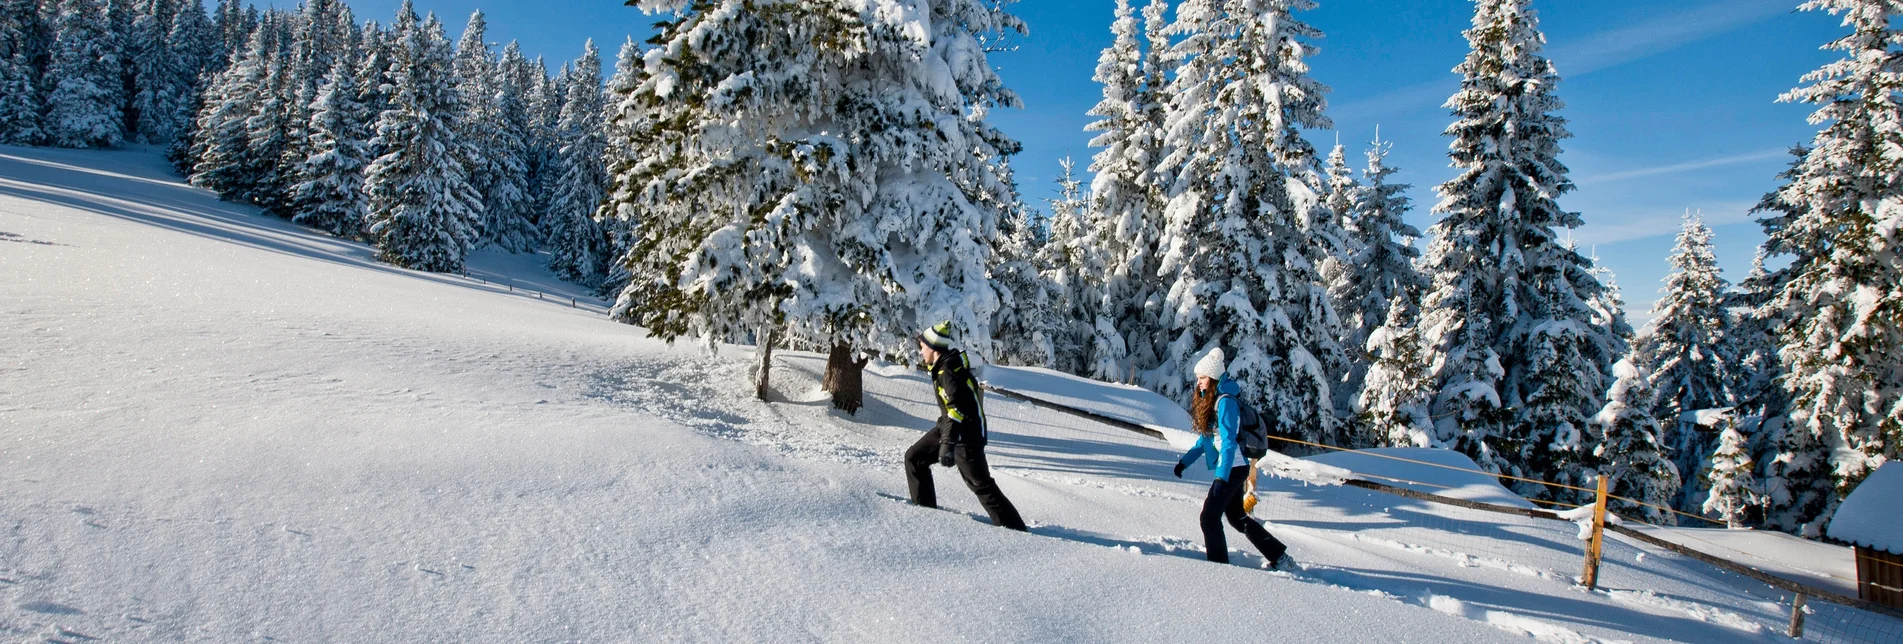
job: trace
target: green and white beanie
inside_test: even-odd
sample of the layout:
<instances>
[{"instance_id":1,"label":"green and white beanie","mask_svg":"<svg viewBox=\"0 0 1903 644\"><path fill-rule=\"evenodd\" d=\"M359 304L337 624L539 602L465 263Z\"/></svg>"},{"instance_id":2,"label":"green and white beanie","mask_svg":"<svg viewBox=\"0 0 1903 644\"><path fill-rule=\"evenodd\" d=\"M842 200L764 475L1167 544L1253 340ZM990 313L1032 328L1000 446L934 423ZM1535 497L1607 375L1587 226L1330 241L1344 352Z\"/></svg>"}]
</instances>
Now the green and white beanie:
<instances>
[{"instance_id":1,"label":"green and white beanie","mask_svg":"<svg viewBox=\"0 0 1903 644\"><path fill-rule=\"evenodd\" d=\"M918 337L919 341L941 352L951 350L955 340L952 334L950 321L945 321L923 331Z\"/></svg>"}]
</instances>

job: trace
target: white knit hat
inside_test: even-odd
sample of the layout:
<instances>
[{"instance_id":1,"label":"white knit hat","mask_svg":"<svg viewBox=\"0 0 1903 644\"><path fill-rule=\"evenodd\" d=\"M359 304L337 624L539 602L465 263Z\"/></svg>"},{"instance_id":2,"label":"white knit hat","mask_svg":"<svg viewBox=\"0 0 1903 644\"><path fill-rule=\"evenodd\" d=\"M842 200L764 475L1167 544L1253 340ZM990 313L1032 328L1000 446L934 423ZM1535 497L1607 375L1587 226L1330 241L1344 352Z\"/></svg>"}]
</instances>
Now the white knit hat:
<instances>
[{"instance_id":1,"label":"white knit hat","mask_svg":"<svg viewBox=\"0 0 1903 644\"><path fill-rule=\"evenodd\" d=\"M1226 372L1226 361L1224 353L1221 348L1217 347L1212 349L1207 353L1196 364L1194 370L1195 375L1219 380Z\"/></svg>"}]
</instances>

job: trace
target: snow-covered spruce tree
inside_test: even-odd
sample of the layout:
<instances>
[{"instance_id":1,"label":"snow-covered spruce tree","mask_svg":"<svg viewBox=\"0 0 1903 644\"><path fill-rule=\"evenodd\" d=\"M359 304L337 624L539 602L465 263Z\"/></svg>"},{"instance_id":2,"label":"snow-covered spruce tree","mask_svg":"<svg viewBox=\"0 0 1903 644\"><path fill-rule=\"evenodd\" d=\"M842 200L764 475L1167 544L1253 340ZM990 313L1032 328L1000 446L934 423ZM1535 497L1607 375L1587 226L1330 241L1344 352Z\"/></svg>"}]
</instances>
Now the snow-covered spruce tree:
<instances>
[{"instance_id":1,"label":"snow-covered spruce tree","mask_svg":"<svg viewBox=\"0 0 1903 644\"><path fill-rule=\"evenodd\" d=\"M54 26L54 42L45 75L52 88L46 96L46 112L43 120L46 140L55 146L76 148L115 147L123 143L124 114L120 101L122 94L122 63L117 46L118 40L109 30L107 13L98 0L59 0L57 17Z\"/></svg>"},{"instance_id":2,"label":"snow-covered spruce tree","mask_svg":"<svg viewBox=\"0 0 1903 644\"><path fill-rule=\"evenodd\" d=\"M1654 320L1635 348L1635 356L1644 356L1640 367L1651 375L1656 398L1649 410L1663 431L1665 449L1689 485L1673 499L1677 507L1694 509L1706 498L1696 474L1704 469L1704 461L1714 447L1703 430L1681 418L1686 412L1731 407L1737 402L1731 388L1736 379L1729 331L1731 316L1725 304L1731 286L1722 278L1711 248L1711 231L1699 217L1688 215L1669 261L1673 268L1653 309Z\"/></svg>"},{"instance_id":3,"label":"snow-covered spruce tree","mask_svg":"<svg viewBox=\"0 0 1903 644\"><path fill-rule=\"evenodd\" d=\"M295 144L295 131L303 128L292 123L304 111L295 107L297 82L289 53L292 16L268 11L260 27L260 33L270 34L270 46L261 61L263 74L257 88L257 96L245 125L247 139L245 162L253 181L238 194L243 200L255 204L276 215L288 218L294 211L290 197L291 188L295 181L294 168L286 165L286 159L295 155L289 153Z\"/></svg>"},{"instance_id":4,"label":"snow-covered spruce tree","mask_svg":"<svg viewBox=\"0 0 1903 644\"><path fill-rule=\"evenodd\" d=\"M1903 127L1903 108L1897 97L1903 85L1894 62L1903 52L1903 35L1892 25L1903 4L1894 0L1813 0L1800 7L1840 15L1851 33L1826 47L1844 52L1844 57L1804 76L1805 85L1782 96L1779 100L1818 105L1810 121L1822 126L1806 154L1775 197L1790 217L1771 229L1766 247L1790 256L1789 280L1768 305L1780 312L1778 334L1790 400L1788 434L1780 448L1815 444L1826 450L1830 475L1836 489L1819 504L1803 495L1782 499L1775 480L1767 481L1773 524L1815 535L1844 495L1883 462L1903 457L1903 363L1895 357L1903 354Z\"/></svg>"},{"instance_id":5,"label":"snow-covered spruce tree","mask_svg":"<svg viewBox=\"0 0 1903 644\"><path fill-rule=\"evenodd\" d=\"M1344 228L1349 227L1357 208L1362 186L1355 176L1353 169L1347 162L1346 147L1337 141L1330 154L1323 163L1322 177L1324 190L1323 204L1329 214L1333 215Z\"/></svg>"},{"instance_id":6,"label":"snow-covered spruce tree","mask_svg":"<svg viewBox=\"0 0 1903 644\"><path fill-rule=\"evenodd\" d=\"M1738 429L1757 466L1758 512L1745 515L1767 527L1801 533L1835 496L1827 447L1812 429L1790 423L1791 393L1787 387L1790 374L1780 347L1785 330L1797 324L1790 316L1803 313L1780 306L1780 299L1799 274L1828 252L1824 234L1789 234L1804 211L1799 205L1783 201L1783 188L1768 193L1755 209L1767 237L1757 256L1752 274L1744 281L1736 299L1744 312L1732 333L1748 373L1739 388ZM1795 158L1790 168L1778 176L1788 185L1802 174L1810 150L1799 146L1791 150ZM1767 257L1788 257L1790 265L1767 271Z\"/></svg>"},{"instance_id":7,"label":"snow-covered spruce tree","mask_svg":"<svg viewBox=\"0 0 1903 644\"><path fill-rule=\"evenodd\" d=\"M473 228L481 214L481 203L456 152L460 109L450 69L453 53L440 22L431 14L419 26L398 30L392 49L390 107L382 113L372 145L385 152L366 169L365 190L369 198L369 232L376 243L379 259L405 267L438 272L458 272L476 241Z\"/></svg>"},{"instance_id":8,"label":"snow-covered spruce tree","mask_svg":"<svg viewBox=\"0 0 1903 644\"><path fill-rule=\"evenodd\" d=\"M1023 28L996 3L973 0L934 0L911 3L906 11L841 1L748 3L734 0L700 4L665 26L638 96L651 110L647 132L638 133L644 160L618 177L616 194L639 194L643 235L628 255L633 280L616 306L617 318L645 325L660 337L736 338L756 333L762 345L784 336L813 347L908 356L917 330L947 319L964 345L983 355L994 351L991 322L999 300L986 272L1000 220L1017 201L1002 160L1019 146L983 121L989 107L1018 104L986 61L983 37ZM647 10L674 10L679 2L642 2Z\"/></svg>"},{"instance_id":9,"label":"snow-covered spruce tree","mask_svg":"<svg viewBox=\"0 0 1903 644\"><path fill-rule=\"evenodd\" d=\"M152 0L143 6L134 25L135 38L141 43L139 54L128 61L133 66L135 92L132 98L135 140L151 143L168 144L189 136L192 129L192 116L200 105L198 97L202 75L211 64L210 58L215 55L215 36L201 3L166 0Z\"/></svg>"},{"instance_id":10,"label":"snow-covered spruce tree","mask_svg":"<svg viewBox=\"0 0 1903 644\"><path fill-rule=\"evenodd\" d=\"M40 113L42 105L39 81L43 71L37 62L40 57L39 44L45 37L43 24L40 20L37 0L0 0L0 144L27 145L38 143L42 137Z\"/></svg>"},{"instance_id":11,"label":"snow-covered spruce tree","mask_svg":"<svg viewBox=\"0 0 1903 644\"><path fill-rule=\"evenodd\" d=\"M470 16L456 49L452 70L462 111L457 138L461 145L458 152L469 172L470 185L482 196L484 217L477 223L477 234L484 243L495 235L489 228L488 204L492 201L491 194L504 168L500 167L496 152L499 124L498 88L500 83L497 58L488 41L486 19L480 10Z\"/></svg>"},{"instance_id":12,"label":"snow-covered spruce tree","mask_svg":"<svg viewBox=\"0 0 1903 644\"><path fill-rule=\"evenodd\" d=\"M1727 414L1714 451L1709 458L1710 466L1704 473L1704 486L1708 489L1699 509L1703 512L1725 522L1726 526L1733 529L1750 527L1759 523L1763 498L1754 472L1756 465L1752 457L1753 447L1749 438L1739 430L1734 417Z\"/></svg>"},{"instance_id":13,"label":"snow-covered spruce tree","mask_svg":"<svg viewBox=\"0 0 1903 644\"><path fill-rule=\"evenodd\" d=\"M1653 524L1675 525L1674 515L1668 510L1681 489L1681 472L1666 455L1666 449L1661 440L1662 430L1649 409L1657 393L1651 389L1652 376L1632 360L1622 360L1614 366L1615 381L1607 395L1607 403L1592 420L1594 443L1592 465L1607 480L1609 493L1625 498L1610 500L1609 506L1613 511L1629 516L1638 516Z\"/></svg>"},{"instance_id":14,"label":"snow-covered spruce tree","mask_svg":"<svg viewBox=\"0 0 1903 644\"><path fill-rule=\"evenodd\" d=\"M1169 196L1158 271L1168 286L1162 321L1170 339L1161 365L1146 384L1167 396L1185 399L1195 358L1212 347L1223 346L1231 359L1229 373L1242 383L1243 396L1279 434L1314 441L1335 442L1330 366L1342 362L1332 310L1313 262L1320 231L1311 229L1326 213L1317 192L1315 150L1301 137L1301 129L1331 125L1322 113L1326 88L1309 76L1305 59L1320 33L1291 14L1314 6L1309 0L1189 0L1179 7L1173 32L1182 38L1171 54L1180 63L1167 94L1172 95L1165 139L1170 152L1160 163Z\"/></svg>"},{"instance_id":15,"label":"snow-covered spruce tree","mask_svg":"<svg viewBox=\"0 0 1903 644\"><path fill-rule=\"evenodd\" d=\"M1057 339L1062 325L1069 321L1062 313L1061 290L1042 270L1058 271L1046 262L1053 258L1043 252L1053 243L1047 233L1040 233L1050 226L1036 211L1017 203L999 221L997 234L993 238L989 273L1000 302L991 324L996 346L993 356L999 363L1050 368L1057 362ZM1072 179L1069 205L1075 205L1076 185ZM1051 203L1057 208L1062 198Z\"/></svg>"},{"instance_id":16,"label":"snow-covered spruce tree","mask_svg":"<svg viewBox=\"0 0 1903 644\"><path fill-rule=\"evenodd\" d=\"M334 67L311 107L312 117L308 129L313 153L296 174L301 178L293 191L293 198L298 207L294 222L324 230L340 237L354 237L363 233L366 225L367 200L363 190L363 171L367 163L365 144L368 134L367 115L358 101L353 69L345 64Z\"/></svg>"},{"instance_id":17,"label":"snow-covered spruce tree","mask_svg":"<svg viewBox=\"0 0 1903 644\"><path fill-rule=\"evenodd\" d=\"M531 191L532 140L535 128L529 109L529 102L541 78L537 69L522 55L519 45L512 41L504 49L496 72L494 137L490 151L490 160L494 174L487 193L485 230L489 243L509 252L518 253L532 249L538 236L534 226L534 202Z\"/></svg>"},{"instance_id":18,"label":"snow-covered spruce tree","mask_svg":"<svg viewBox=\"0 0 1903 644\"><path fill-rule=\"evenodd\" d=\"M1410 186L1389 180L1399 170L1384 163L1392 145L1377 137L1366 153L1367 161L1350 215L1344 221L1354 253L1340 264L1347 269L1343 278L1330 284L1330 296L1343 323L1344 349L1350 352L1350 366L1340 387L1349 395L1366 398L1368 371L1381 362L1372 339L1378 329L1390 320L1396 298L1403 298L1411 312L1405 317L1416 325L1421 292L1426 283L1413 264L1420 253L1413 243L1421 233L1403 220L1411 205L1404 193ZM1364 427L1375 441L1390 440L1398 436L1391 426L1388 430ZM1390 329L1389 336L1410 335L1410 342L1419 342L1419 329ZM1391 372L1383 378L1389 383L1415 385L1414 379L1393 380L1399 375ZM1391 393L1374 393L1373 398L1390 398ZM1407 366L1409 370L1425 368L1424 364ZM1411 390L1397 393L1405 397L1412 395Z\"/></svg>"},{"instance_id":19,"label":"snow-covered spruce tree","mask_svg":"<svg viewBox=\"0 0 1903 644\"><path fill-rule=\"evenodd\" d=\"M1384 323L1372 331L1365 345L1365 352L1370 363L1354 406L1359 425L1377 447L1431 447L1438 444L1433 424L1427 412L1430 397L1433 393L1427 353L1418 328L1419 313L1412 295L1404 290L1393 295Z\"/></svg>"},{"instance_id":20,"label":"snow-covered spruce tree","mask_svg":"<svg viewBox=\"0 0 1903 644\"><path fill-rule=\"evenodd\" d=\"M391 85L389 72L393 56L392 43L395 36L373 21L365 24L360 33L360 61L355 70L354 84L358 90L358 100L369 115L380 115L388 106Z\"/></svg>"},{"instance_id":21,"label":"snow-covered spruce tree","mask_svg":"<svg viewBox=\"0 0 1903 644\"><path fill-rule=\"evenodd\" d=\"M223 199L237 201L257 184L257 176L250 162L248 121L257 109L258 98L265 81L270 47L269 33L257 29L246 46L233 55L237 59L228 66L205 91L204 104L197 118L190 179L192 184L217 192Z\"/></svg>"},{"instance_id":22,"label":"snow-covered spruce tree","mask_svg":"<svg viewBox=\"0 0 1903 644\"><path fill-rule=\"evenodd\" d=\"M550 268L565 279L584 285L596 285L604 278L609 260L606 233L593 217L607 195L609 178L604 165L606 108L603 94L599 51L591 39L572 70L558 125L560 146L555 162L560 171L544 219L544 231L551 257Z\"/></svg>"},{"instance_id":23,"label":"snow-covered spruce tree","mask_svg":"<svg viewBox=\"0 0 1903 644\"><path fill-rule=\"evenodd\" d=\"M615 72L608 81L603 165L611 178L632 168L640 154L635 133L644 129L643 121L649 116L642 100L628 100L637 94L645 76L645 53L630 37L623 44L617 57ZM606 274L597 290L602 297L615 297L631 283L632 276L625 262L619 261L633 246L641 219L640 212L634 208L632 195L609 194L594 217L606 232L609 261ZM611 182L611 190L623 187Z\"/></svg>"},{"instance_id":24,"label":"snow-covered spruce tree","mask_svg":"<svg viewBox=\"0 0 1903 644\"><path fill-rule=\"evenodd\" d=\"M1045 233L1042 243L1036 244L1034 262L1040 275L1038 280L1050 293L1043 316L1048 321L1041 326L1050 341L1051 361L1036 366L1047 366L1067 373L1082 374L1095 360L1091 353L1095 345L1095 321L1102 298L1101 285L1105 267L1097 248L1091 241L1093 232L1103 228L1084 193L1082 182L1075 177L1074 161L1067 157L1060 160L1061 173L1056 180L1060 196L1047 202L1052 213L1042 227ZM1003 341L1003 330L994 330Z\"/></svg>"},{"instance_id":25,"label":"snow-covered spruce tree","mask_svg":"<svg viewBox=\"0 0 1903 644\"><path fill-rule=\"evenodd\" d=\"M529 184L538 241L544 243L550 208L562 170L558 155L561 144L558 127L562 108L565 103L570 74L569 63L564 63L554 75L550 75L542 59L538 57L533 64L538 73L537 84L529 103L529 114L533 125L530 138L531 159Z\"/></svg>"},{"instance_id":26,"label":"snow-covered spruce tree","mask_svg":"<svg viewBox=\"0 0 1903 644\"><path fill-rule=\"evenodd\" d=\"M1144 14L1152 23L1153 38L1148 56L1138 43L1140 24L1127 0L1119 0L1112 26L1113 44L1102 52L1094 78L1102 87L1102 99L1089 114L1099 118L1085 129L1099 134L1089 144L1102 149L1093 157L1090 207L1100 224L1088 232L1090 245L1102 262L1101 297L1083 323L1088 325L1091 359L1084 372L1092 378L1127 382L1138 370L1155 368L1160 354L1158 317L1162 302L1156 270L1156 243L1161 233L1162 193L1153 171L1160 158L1163 119L1161 75L1150 76L1151 67L1161 62L1161 48L1167 49L1163 0L1154 0Z\"/></svg>"},{"instance_id":27,"label":"snow-covered spruce tree","mask_svg":"<svg viewBox=\"0 0 1903 644\"><path fill-rule=\"evenodd\" d=\"M1429 348L1435 392L1431 409L1438 443L1461 451L1489 470L1549 480L1577 475L1577 460L1585 455L1582 438L1586 416L1601 408L1600 396L1611 386L1611 365L1625 352L1624 322L1608 292L1585 257L1560 242L1555 229L1581 226L1580 215L1562 210L1555 199L1573 188L1559 159L1559 141L1568 137L1554 88L1559 76L1541 52L1544 39L1525 0L1480 0L1467 38L1472 51L1456 70L1463 75L1462 88L1447 103L1459 119L1446 130L1455 139L1449 153L1460 176L1437 187L1441 220L1429 231L1432 240L1420 265L1430 282L1423 303L1422 335ZM1522 493L1549 496L1545 486L1521 487Z\"/></svg>"}]
</instances>

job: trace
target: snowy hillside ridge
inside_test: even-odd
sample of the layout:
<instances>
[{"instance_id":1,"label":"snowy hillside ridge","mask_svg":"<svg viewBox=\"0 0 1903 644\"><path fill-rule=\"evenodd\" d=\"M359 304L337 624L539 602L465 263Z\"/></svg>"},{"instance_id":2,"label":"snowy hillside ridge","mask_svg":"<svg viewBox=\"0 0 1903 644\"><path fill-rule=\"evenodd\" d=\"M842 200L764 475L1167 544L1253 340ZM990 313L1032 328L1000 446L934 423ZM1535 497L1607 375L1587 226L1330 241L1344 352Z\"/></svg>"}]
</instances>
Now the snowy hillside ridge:
<instances>
[{"instance_id":1,"label":"snowy hillside ridge","mask_svg":"<svg viewBox=\"0 0 1903 644\"><path fill-rule=\"evenodd\" d=\"M1350 452L1335 452L1310 456L1303 459L1344 469L1358 476L1428 494L1523 509L1536 509L1535 505L1502 486L1497 478L1484 473L1465 455L1450 450L1417 448L1379 448ZM1395 460L1383 456L1396 457L1409 460Z\"/></svg>"},{"instance_id":2,"label":"snowy hillside ridge","mask_svg":"<svg viewBox=\"0 0 1903 644\"><path fill-rule=\"evenodd\" d=\"M666 344L593 312L524 297L469 279L392 268L371 260L372 249L227 203L169 177L154 154L0 149L0 233L0 341L18 352L0 366L0 514L14 521L0 549L0 636L16 640L188 641L279 640L380 641L917 641L951 636L988 641L1163 641L1214 623L1297 641L1777 641L1784 607L1695 562L1609 539L1603 578L1631 591L1582 593L1571 584L1580 554L1565 523L1469 511L1342 486L1317 486L1262 477L1258 513L1301 561L1298 572L1263 572L1259 556L1232 540L1233 566L1206 563L1195 518L1210 481L1202 471L1170 476L1177 450L1152 437L999 396L988 399L993 470L1031 524L1030 535L990 527L954 476L937 477L946 512L907 505L898 456L938 415L929 385L917 370L869 370L867 405L854 417L831 410L817 385L825 357L787 350L775 361L777 402L762 403L744 386L753 357ZM476 265L517 284L553 279L539 266ZM1209 602L1209 588L1233 589L1233 600ZM1840 620L1817 603L1816 628Z\"/></svg>"},{"instance_id":3,"label":"snowy hillside ridge","mask_svg":"<svg viewBox=\"0 0 1903 644\"><path fill-rule=\"evenodd\" d=\"M1838 509L1828 531L1831 538L1880 551L1903 554L1903 463L1886 463L1871 474L1849 495Z\"/></svg>"}]
</instances>

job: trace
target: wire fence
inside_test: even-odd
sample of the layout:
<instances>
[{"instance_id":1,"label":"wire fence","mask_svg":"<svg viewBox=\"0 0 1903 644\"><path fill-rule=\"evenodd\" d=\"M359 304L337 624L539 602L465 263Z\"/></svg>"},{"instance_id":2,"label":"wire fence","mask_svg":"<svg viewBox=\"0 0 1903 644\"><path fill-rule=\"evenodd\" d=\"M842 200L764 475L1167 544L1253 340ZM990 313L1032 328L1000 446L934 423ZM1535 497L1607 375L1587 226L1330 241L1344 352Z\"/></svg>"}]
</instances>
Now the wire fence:
<instances>
[{"instance_id":1,"label":"wire fence","mask_svg":"<svg viewBox=\"0 0 1903 644\"><path fill-rule=\"evenodd\" d=\"M1446 485L1374 475L1361 475L1342 486L1282 486L1261 489L1256 514L1278 524L1329 532L1347 540L1451 560L1459 566L1490 568L1572 584L1582 583L1588 553L1581 526L1548 510L1493 505L1436 495L1449 489ZM1607 526L1594 575L1598 591L1614 601L1673 608L1696 618L1755 632L1786 634L1804 642L1903 644L1903 611L1865 601L1855 596L1778 577L1751 566L1620 526ZM1033 403L1012 407L1008 415L992 414L992 424L1024 424L1076 428L1089 425L1161 437L1153 428L1012 392L991 389L996 394ZM880 414L873 401L904 399L908 416L934 412L920 373L920 383L906 384L883 378L868 378L868 412ZM1363 452L1369 456L1591 492L1587 489L1386 455ZM1331 446L1302 442L1311 449L1336 450ZM1675 513L1715 524L1706 517Z\"/></svg>"}]
</instances>

